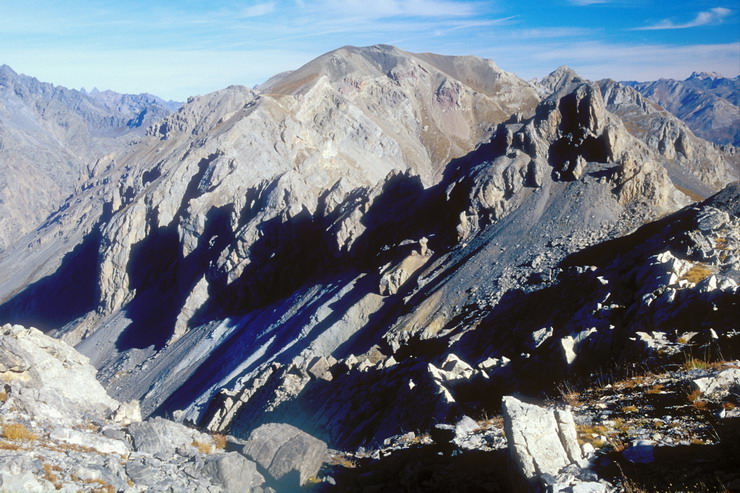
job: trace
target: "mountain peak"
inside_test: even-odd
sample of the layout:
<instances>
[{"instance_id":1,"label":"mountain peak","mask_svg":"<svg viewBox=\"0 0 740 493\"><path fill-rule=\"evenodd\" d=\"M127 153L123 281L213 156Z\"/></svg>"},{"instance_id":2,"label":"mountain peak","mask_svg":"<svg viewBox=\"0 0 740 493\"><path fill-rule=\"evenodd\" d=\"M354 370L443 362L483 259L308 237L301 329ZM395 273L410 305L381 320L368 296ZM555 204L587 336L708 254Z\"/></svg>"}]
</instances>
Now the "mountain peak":
<instances>
[{"instance_id":1,"label":"mountain peak","mask_svg":"<svg viewBox=\"0 0 740 493\"><path fill-rule=\"evenodd\" d=\"M541 80L539 81L534 81L534 85L538 90L542 96L572 89L573 84L579 84L585 81L574 71L574 70L567 66L564 65L559 67Z\"/></svg>"},{"instance_id":2,"label":"mountain peak","mask_svg":"<svg viewBox=\"0 0 740 493\"><path fill-rule=\"evenodd\" d=\"M717 72L698 72L694 71L686 80L708 80L721 79L725 77Z\"/></svg>"}]
</instances>

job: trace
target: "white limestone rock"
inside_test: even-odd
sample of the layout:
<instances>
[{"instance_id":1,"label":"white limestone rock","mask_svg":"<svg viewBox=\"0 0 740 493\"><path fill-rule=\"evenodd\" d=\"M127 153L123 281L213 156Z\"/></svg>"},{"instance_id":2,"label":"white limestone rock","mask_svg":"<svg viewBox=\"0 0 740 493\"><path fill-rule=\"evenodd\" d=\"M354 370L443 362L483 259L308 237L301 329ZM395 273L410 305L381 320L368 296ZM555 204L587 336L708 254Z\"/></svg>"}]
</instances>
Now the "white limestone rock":
<instances>
[{"instance_id":1,"label":"white limestone rock","mask_svg":"<svg viewBox=\"0 0 740 493\"><path fill-rule=\"evenodd\" d=\"M555 476L567 465L581 460L581 453L576 440L575 425L569 412L565 411L557 411L526 403L512 396L504 396L502 403L502 412L510 453L521 474L530 482L536 483L541 475L548 474Z\"/></svg>"}]
</instances>

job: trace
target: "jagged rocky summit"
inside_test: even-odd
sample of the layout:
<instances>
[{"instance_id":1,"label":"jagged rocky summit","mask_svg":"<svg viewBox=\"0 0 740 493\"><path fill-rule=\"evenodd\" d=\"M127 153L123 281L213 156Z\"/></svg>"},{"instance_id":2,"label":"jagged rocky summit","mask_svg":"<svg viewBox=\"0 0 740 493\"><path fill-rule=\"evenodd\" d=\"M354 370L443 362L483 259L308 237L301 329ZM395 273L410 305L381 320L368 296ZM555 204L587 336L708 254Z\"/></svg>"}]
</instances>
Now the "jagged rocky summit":
<instances>
[{"instance_id":1,"label":"jagged rocky summit","mask_svg":"<svg viewBox=\"0 0 740 493\"><path fill-rule=\"evenodd\" d=\"M143 416L166 416L244 441L270 422L292 425L360 461L363 449L380 453L431 430L444 436L464 418L499 412L502 396L517 392L549 396L560 382L639 358L659 362L705 342L721 347L727 358L735 358L738 225L737 157L733 146L720 147L696 137L686 125L627 86L611 81L590 82L564 67L532 85L482 59L408 53L389 46L339 49L253 89L236 86L190 100L179 111L149 126L140 141L97 161L97 172L47 222L0 257L0 319L40 327L88 355L109 395L121 402L140 401ZM478 448L496 455L502 436L479 437Z\"/></svg>"}]
</instances>

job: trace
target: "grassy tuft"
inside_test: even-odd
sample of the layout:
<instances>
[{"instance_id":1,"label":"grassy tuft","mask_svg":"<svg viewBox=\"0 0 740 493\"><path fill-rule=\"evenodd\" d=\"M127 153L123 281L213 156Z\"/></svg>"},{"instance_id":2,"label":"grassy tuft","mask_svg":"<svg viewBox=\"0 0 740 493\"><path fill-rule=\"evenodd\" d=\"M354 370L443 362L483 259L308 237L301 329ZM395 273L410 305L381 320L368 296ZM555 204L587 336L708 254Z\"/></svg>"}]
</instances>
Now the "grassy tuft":
<instances>
[{"instance_id":1,"label":"grassy tuft","mask_svg":"<svg viewBox=\"0 0 740 493\"><path fill-rule=\"evenodd\" d=\"M225 435L221 434L215 434L212 436L215 443L216 448L220 450L224 450L226 447L227 443L227 439Z\"/></svg>"},{"instance_id":2,"label":"grassy tuft","mask_svg":"<svg viewBox=\"0 0 740 493\"><path fill-rule=\"evenodd\" d=\"M663 390L665 385L661 384L655 384L645 391L646 394L660 394Z\"/></svg>"},{"instance_id":3,"label":"grassy tuft","mask_svg":"<svg viewBox=\"0 0 740 493\"><path fill-rule=\"evenodd\" d=\"M714 273L711 267L703 263L699 262L690 267L689 270L680 278L695 284L700 282L708 277Z\"/></svg>"},{"instance_id":4,"label":"grassy tuft","mask_svg":"<svg viewBox=\"0 0 740 493\"><path fill-rule=\"evenodd\" d=\"M38 436L26 428L23 424L17 423L13 423L4 426L3 431L3 437L9 440L24 441L33 441L38 440Z\"/></svg>"},{"instance_id":5,"label":"grassy tuft","mask_svg":"<svg viewBox=\"0 0 740 493\"><path fill-rule=\"evenodd\" d=\"M52 483L56 490L62 489L62 485L56 473L63 471L61 467L57 465L51 465L42 461L42 465L44 472L44 479Z\"/></svg>"},{"instance_id":6,"label":"grassy tuft","mask_svg":"<svg viewBox=\"0 0 740 493\"><path fill-rule=\"evenodd\" d=\"M212 453L213 446L210 444L197 441L193 441L191 445L197 449L200 453L204 454L208 454Z\"/></svg>"},{"instance_id":7,"label":"grassy tuft","mask_svg":"<svg viewBox=\"0 0 740 493\"><path fill-rule=\"evenodd\" d=\"M328 465L333 466L337 466L342 467L348 469L352 469L357 467L357 463L355 461L344 455L336 454L338 455L332 455L327 462Z\"/></svg>"}]
</instances>

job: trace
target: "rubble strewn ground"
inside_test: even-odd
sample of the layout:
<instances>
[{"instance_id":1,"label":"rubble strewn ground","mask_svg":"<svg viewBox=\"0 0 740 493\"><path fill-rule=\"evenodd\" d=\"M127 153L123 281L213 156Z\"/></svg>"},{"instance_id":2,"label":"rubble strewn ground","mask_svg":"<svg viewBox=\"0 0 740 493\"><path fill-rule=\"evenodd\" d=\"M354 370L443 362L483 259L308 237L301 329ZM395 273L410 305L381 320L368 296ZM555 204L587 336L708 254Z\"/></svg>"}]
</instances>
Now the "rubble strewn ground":
<instances>
[{"instance_id":1,"label":"rubble strewn ground","mask_svg":"<svg viewBox=\"0 0 740 493\"><path fill-rule=\"evenodd\" d=\"M568 407L572 414L583 459L575 467L566 460L563 474L536 474L534 487L541 486L543 491L624 491L631 492L696 491L715 492L734 491L740 487L740 440L740 361L711 362L690 358L683 365L671 364L653 369L641 368L628 377L599 375L592 386L585 388L563 386L562 393L540 402L559 408ZM477 427L466 429L450 424L450 434L438 434L436 443L430 435L411 432L390 438L383 446L373 450L361 450L351 454L336 452L324 468L323 474L333 477L338 486L326 483L322 488L328 491L352 491L365 492L404 489L408 491L478 491L505 492L521 486L517 481L518 474L510 458L501 416L476 421ZM588 483L593 490L573 489L576 485ZM715 384L712 392L702 391L710 381Z\"/></svg>"}]
</instances>

